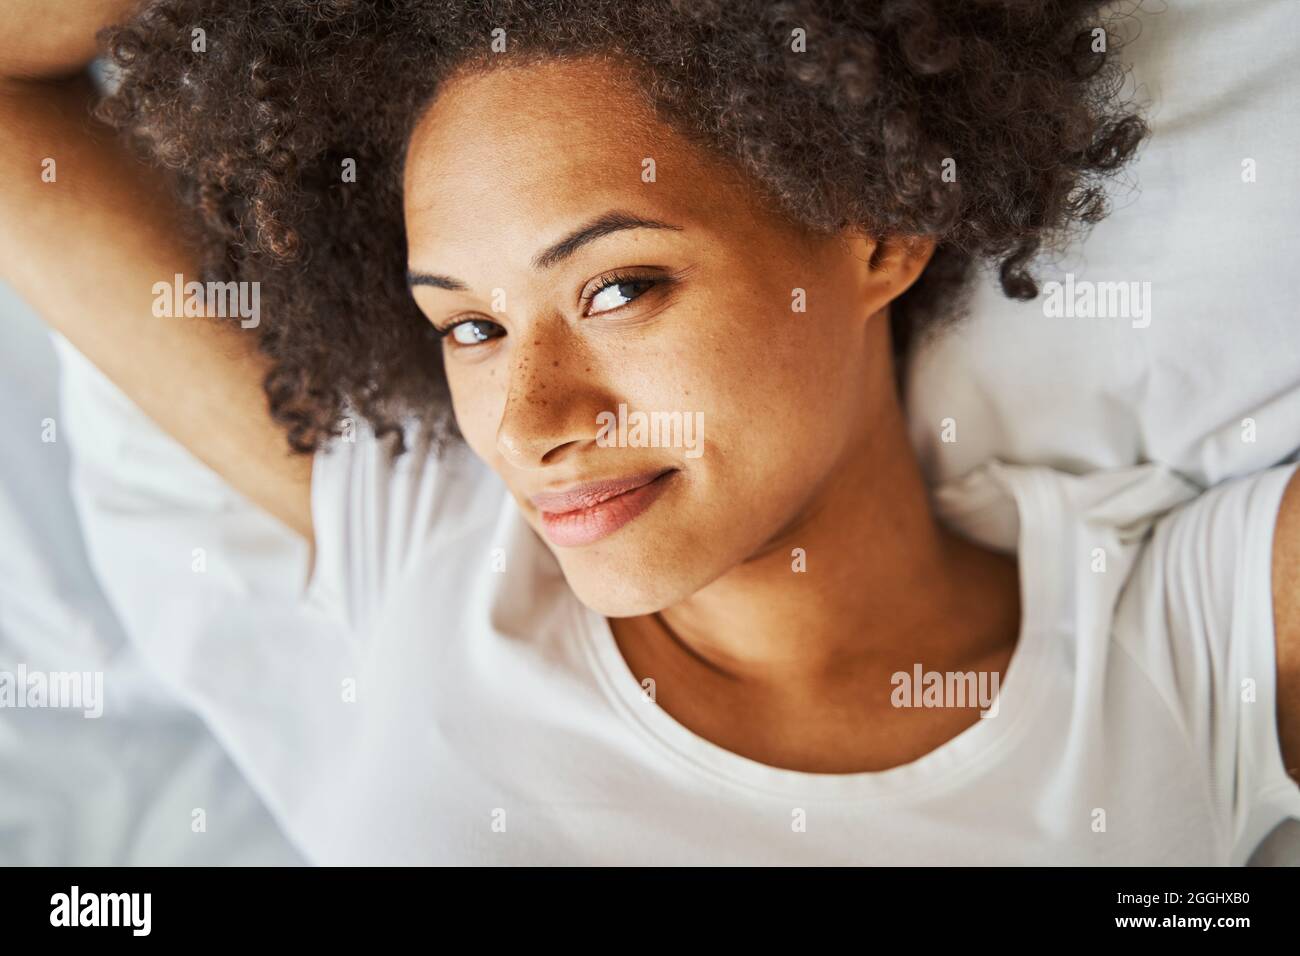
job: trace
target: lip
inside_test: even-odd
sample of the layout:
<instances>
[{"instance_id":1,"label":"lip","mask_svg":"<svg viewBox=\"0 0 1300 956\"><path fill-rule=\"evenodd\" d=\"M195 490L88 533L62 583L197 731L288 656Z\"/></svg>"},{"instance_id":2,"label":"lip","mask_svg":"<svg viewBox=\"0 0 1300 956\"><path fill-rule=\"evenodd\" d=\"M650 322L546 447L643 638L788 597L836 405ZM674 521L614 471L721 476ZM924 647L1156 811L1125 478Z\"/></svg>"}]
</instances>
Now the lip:
<instances>
[{"instance_id":1,"label":"lip","mask_svg":"<svg viewBox=\"0 0 1300 956\"><path fill-rule=\"evenodd\" d=\"M532 495L530 499L539 511L543 530L550 541L557 546L572 547L589 544L611 535L649 508L665 490L671 476L677 473L677 468L669 468L620 479L587 483L559 492L549 492Z\"/></svg>"}]
</instances>

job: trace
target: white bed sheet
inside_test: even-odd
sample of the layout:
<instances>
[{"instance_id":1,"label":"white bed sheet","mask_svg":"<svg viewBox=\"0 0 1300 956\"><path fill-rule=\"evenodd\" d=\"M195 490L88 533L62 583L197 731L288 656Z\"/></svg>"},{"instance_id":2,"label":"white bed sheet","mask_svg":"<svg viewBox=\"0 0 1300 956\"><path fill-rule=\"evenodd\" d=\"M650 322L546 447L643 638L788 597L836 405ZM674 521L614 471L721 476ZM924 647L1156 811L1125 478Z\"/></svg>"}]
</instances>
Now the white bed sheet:
<instances>
[{"instance_id":1,"label":"white bed sheet","mask_svg":"<svg viewBox=\"0 0 1300 956\"><path fill-rule=\"evenodd\" d=\"M0 707L0 865L77 865L302 864L301 858L200 719L170 695L131 646L100 591L87 558L69 490L67 443L59 440L58 363L45 328L9 290L0 285L0 407L5 410L6 434L0 449L0 671L103 671L104 713L97 719L69 709ZM42 441L45 418L54 421L54 442ZM202 809L206 829L196 833L194 810Z\"/></svg>"}]
</instances>

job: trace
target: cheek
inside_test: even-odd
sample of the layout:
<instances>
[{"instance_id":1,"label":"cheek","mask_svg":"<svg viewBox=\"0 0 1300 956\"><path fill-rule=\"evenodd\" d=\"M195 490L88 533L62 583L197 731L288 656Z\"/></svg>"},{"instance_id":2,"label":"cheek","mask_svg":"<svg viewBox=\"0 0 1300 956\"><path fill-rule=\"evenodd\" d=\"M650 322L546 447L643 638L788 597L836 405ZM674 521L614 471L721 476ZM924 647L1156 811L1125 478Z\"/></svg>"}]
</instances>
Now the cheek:
<instances>
[{"instance_id":1,"label":"cheek","mask_svg":"<svg viewBox=\"0 0 1300 956\"><path fill-rule=\"evenodd\" d=\"M767 308L738 309L732 293L703 303L689 328L710 330L689 334L674 369L690 392L686 407L704 412L705 453L697 462L699 489L718 520L713 534L741 538L755 546L786 523L834 466L860 412L864 335L851 303L824 290L810 289L808 299L820 306L817 311L793 312L788 289L767 287L751 301L767 300Z\"/></svg>"},{"instance_id":2,"label":"cheek","mask_svg":"<svg viewBox=\"0 0 1300 956\"><path fill-rule=\"evenodd\" d=\"M448 357L444 360L454 416L458 427L467 444L475 454L498 471L496 442L504 400L501 370L486 363L478 366L465 366Z\"/></svg>"},{"instance_id":3,"label":"cheek","mask_svg":"<svg viewBox=\"0 0 1300 956\"><path fill-rule=\"evenodd\" d=\"M738 304L732 294L703 302L684 327L691 329L671 362L665 363L683 383L677 394L690 389L689 405L706 413L706 428L713 425L713 438L734 449L743 444L767 448L773 444L800 443L799 431L806 431L808 423L836 417L842 403L853 401L856 392L848 386L859 355L853 335L854 322L847 309L837 309L827 300L820 314L791 311L789 289L776 288L748 298L751 305Z\"/></svg>"}]
</instances>

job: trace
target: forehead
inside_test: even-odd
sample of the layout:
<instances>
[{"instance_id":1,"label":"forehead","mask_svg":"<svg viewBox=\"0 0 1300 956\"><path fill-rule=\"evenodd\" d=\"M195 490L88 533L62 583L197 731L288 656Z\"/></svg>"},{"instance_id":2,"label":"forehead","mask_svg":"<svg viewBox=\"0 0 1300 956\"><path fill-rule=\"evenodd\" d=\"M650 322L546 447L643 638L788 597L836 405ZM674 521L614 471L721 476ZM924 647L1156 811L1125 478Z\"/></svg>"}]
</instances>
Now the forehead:
<instances>
[{"instance_id":1,"label":"forehead","mask_svg":"<svg viewBox=\"0 0 1300 956\"><path fill-rule=\"evenodd\" d=\"M406 156L404 198L408 240L414 249L453 228L461 245L477 236L505 242L509 223L528 225L535 242L589 215L595 207L632 207L661 214L699 217L742 186L742 180L726 163L689 141L656 115L629 72L604 61L581 60L505 66L451 77L414 128Z\"/></svg>"}]
</instances>

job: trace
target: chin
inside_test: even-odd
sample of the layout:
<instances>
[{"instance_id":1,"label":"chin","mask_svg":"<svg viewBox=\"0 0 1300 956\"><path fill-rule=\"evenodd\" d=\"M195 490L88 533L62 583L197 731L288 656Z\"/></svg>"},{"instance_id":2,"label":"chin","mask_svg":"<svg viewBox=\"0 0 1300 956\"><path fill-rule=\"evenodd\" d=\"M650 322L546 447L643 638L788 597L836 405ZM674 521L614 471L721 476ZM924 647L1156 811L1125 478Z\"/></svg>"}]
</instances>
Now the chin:
<instances>
[{"instance_id":1,"label":"chin","mask_svg":"<svg viewBox=\"0 0 1300 956\"><path fill-rule=\"evenodd\" d=\"M679 579L680 569L656 569L640 564L633 570L619 571L614 562L602 562L594 568L580 558L570 557L559 562L570 588L583 604L605 617L633 617L658 612L689 597L697 588Z\"/></svg>"}]
</instances>

